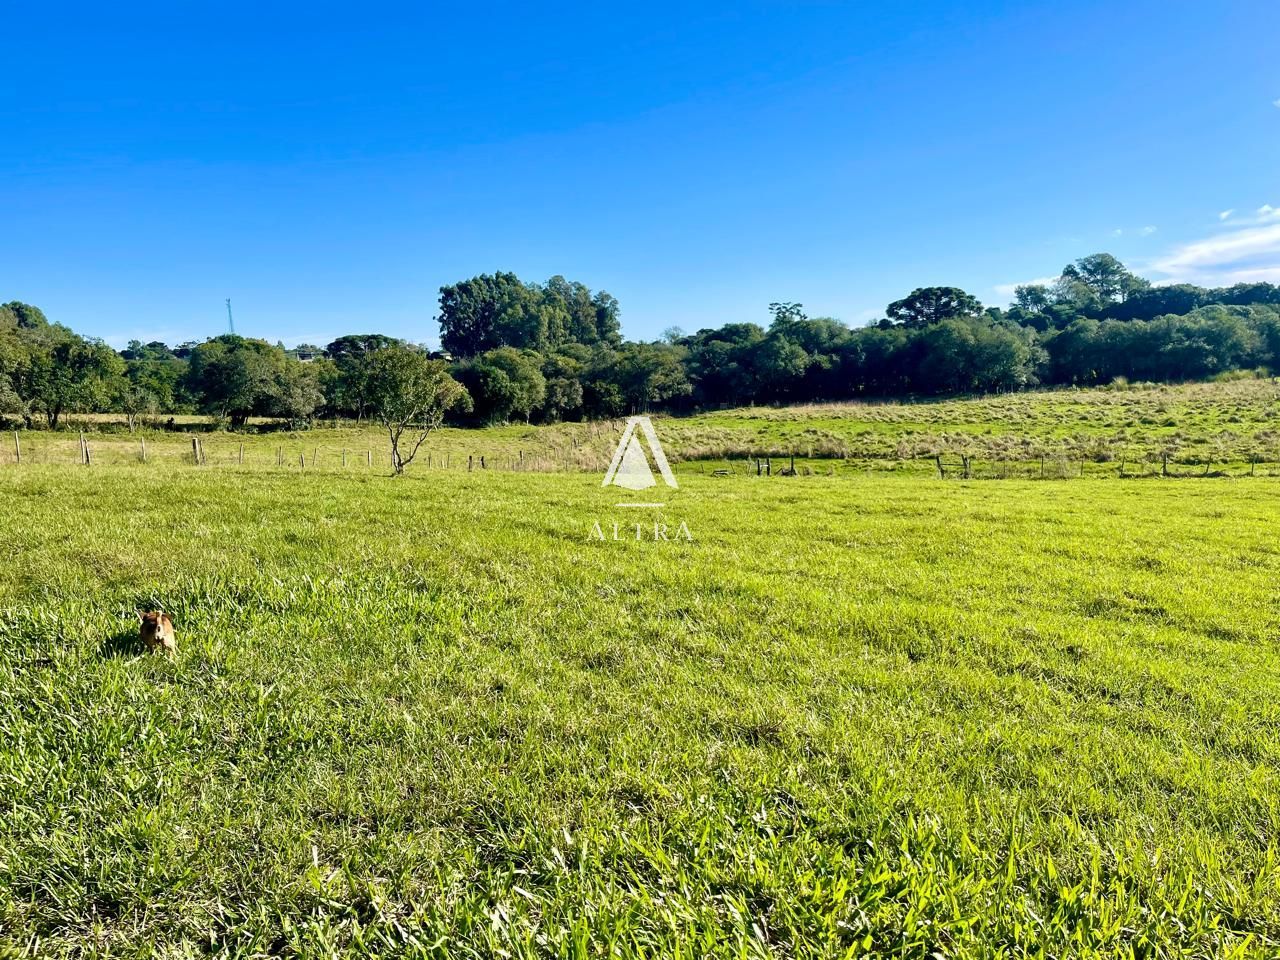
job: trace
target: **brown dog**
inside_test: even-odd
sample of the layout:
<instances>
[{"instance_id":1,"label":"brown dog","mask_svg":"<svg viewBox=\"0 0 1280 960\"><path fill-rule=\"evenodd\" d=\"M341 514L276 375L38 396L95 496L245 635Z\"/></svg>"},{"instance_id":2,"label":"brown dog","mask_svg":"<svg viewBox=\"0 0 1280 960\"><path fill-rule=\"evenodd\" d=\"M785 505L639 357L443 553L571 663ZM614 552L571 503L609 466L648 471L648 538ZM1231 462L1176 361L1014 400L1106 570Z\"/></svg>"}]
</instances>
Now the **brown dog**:
<instances>
[{"instance_id":1,"label":"brown dog","mask_svg":"<svg viewBox=\"0 0 1280 960\"><path fill-rule=\"evenodd\" d=\"M163 611L148 611L140 615L140 638L149 651L162 651L168 654L176 653L176 639L172 621Z\"/></svg>"}]
</instances>

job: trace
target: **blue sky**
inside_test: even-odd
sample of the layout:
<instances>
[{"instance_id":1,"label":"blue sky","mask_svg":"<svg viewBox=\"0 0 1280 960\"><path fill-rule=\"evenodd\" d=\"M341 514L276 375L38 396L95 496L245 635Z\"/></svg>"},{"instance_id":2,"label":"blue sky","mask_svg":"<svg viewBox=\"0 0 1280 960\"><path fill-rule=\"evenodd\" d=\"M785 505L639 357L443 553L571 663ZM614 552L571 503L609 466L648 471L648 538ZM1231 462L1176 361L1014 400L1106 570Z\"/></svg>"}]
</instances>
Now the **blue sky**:
<instances>
[{"instance_id":1,"label":"blue sky","mask_svg":"<svg viewBox=\"0 0 1280 960\"><path fill-rule=\"evenodd\" d=\"M1280 11L1273 2L971 2L962 3L506 4L5 4L5 61L0 96L0 298L35 302L53 319L109 341L201 339L225 330L224 297L233 298L238 332L293 343L370 330L431 341L439 285L479 273L508 269L531 281L560 273L616 295L629 338L745 320L767 323L767 302L784 298L858 325L919 284L959 284L987 303L1007 303L1009 284L1053 275L1070 259L1106 249L1154 279L1215 283L1280 277L1280 61L1274 54Z\"/></svg>"}]
</instances>

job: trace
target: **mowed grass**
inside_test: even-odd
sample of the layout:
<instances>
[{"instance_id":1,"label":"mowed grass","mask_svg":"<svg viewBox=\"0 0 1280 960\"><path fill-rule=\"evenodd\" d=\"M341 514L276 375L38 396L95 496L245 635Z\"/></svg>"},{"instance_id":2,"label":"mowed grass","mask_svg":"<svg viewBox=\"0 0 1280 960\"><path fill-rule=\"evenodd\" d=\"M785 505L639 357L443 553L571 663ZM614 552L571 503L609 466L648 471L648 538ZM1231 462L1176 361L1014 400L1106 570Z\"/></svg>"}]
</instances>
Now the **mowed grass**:
<instances>
[{"instance_id":1,"label":"mowed grass","mask_svg":"<svg viewBox=\"0 0 1280 960\"><path fill-rule=\"evenodd\" d=\"M1280 953L1280 657L1277 653L1280 481L956 482L897 476L715 478L684 467L659 516L671 532L683 520L694 540L652 541L652 511L628 510L591 474L422 472L395 480L378 474L28 465L0 469L0 943L17 956L796 957L1265 957ZM141 655L133 612L156 605L175 616L177 658Z\"/></svg>"}]
</instances>

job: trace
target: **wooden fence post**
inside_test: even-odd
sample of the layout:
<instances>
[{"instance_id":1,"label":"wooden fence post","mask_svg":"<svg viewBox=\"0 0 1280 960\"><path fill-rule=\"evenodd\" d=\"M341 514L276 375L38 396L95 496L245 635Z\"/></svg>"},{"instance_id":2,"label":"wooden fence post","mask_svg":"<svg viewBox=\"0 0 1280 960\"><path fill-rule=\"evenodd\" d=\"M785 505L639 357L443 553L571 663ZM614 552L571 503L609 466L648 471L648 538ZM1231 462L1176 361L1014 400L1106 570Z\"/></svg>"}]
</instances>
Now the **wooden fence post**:
<instances>
[{"instance_id":1,"label":"wooden fence post","mask_svg":"<svg viewBox=\"0 0 1280 960\"><path fill-rule=\"evenodd\" d=\"M299 459L300 466L304 471L306 466L305 459L305 454L300 452Z\"/></svg>"},{"instance_id":2,"label":"wooden fence post","mask_svg":"<svg viewBox=\"0 0 1280 960\"><path fill-rule=\"evenodd\" d=\"M281 466L283 463L283 456L282 447L278 446L277 449L277 466Z\"/></svg>"},{"instance_id":3,"label":"wooden fence post","mask_svg":"<svg viewBox=\"0 0 1280 960\"><path fill-rule=\"evenodd\" d=\"M344 447L342 450L342 467L345 468L346 466L346 462L347 452Z\"/></svg>"},{"instance_id":4,"label":"wooden fence post","mask_svg":"<svg viewBox=\"0 0 1280 960\"><path fill-rule=\"evenodd\" d=\"M140 437L141 462L145 464L147 462L146 458L146 454L145 437Z\"/></svg>"},{"instance_id":5,"label":"wooden fence post","mask_svg":"<svg viewBox=\"0 0 1280 960\"><path fill-rule=\"evenodd\" d=\"M239 465L243 465L244 459L244 447L243 443L240 443L239 446L238 461Z\"/></svg>"},{"instance_id":6,"label":"wooden fence post","mask_svg":"<svg viewBox=\"0 0 1280 960\"><path fill-rule=\"evenodd\" d=\"M14 438L15 460L17 464L21 464L21 450L20 446L19 435L17 431L14 431Z\"/></svg>"},{"instance_id":7,"label":"wooden fence post","mask_svg":"<svg viewBox=\"0 0 1280 960\"><path fill-rule=\"evenodd\" d=\"M473 469L473 455L468 455L468 472L471 472Z\"/></svg>"},{"instance_id":8,"label":"wooden fence post","mask_svg":"<svg viewBox=\"0 0 1280 960\"><path fill-rule=\"evenodd\" d=\"M191 444L192 442L193 464L198 466L200 461L199 454L199 449L198 440L193 434Z\"/></svg>"}]
</instances>

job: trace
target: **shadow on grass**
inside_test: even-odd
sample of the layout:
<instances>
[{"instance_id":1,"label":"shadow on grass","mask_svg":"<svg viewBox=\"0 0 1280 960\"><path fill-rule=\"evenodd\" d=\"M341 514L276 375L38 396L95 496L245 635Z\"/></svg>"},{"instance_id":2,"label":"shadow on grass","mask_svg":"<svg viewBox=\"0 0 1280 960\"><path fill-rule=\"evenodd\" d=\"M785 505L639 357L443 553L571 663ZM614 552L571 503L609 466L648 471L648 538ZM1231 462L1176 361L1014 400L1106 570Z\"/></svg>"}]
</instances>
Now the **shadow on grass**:
<instances>
[{"instance_id":1,"label":"shadow on grass","mask_svg":"<svg viewBox=\"0 0 1280 960\"><path fill-rule=\"evenodd\" d=\"M146 651L136 628L118 631L101 642L98 649L99 656L106 659L112 659L131 658L142 655Z\"/></svg>"}]
</instances>

